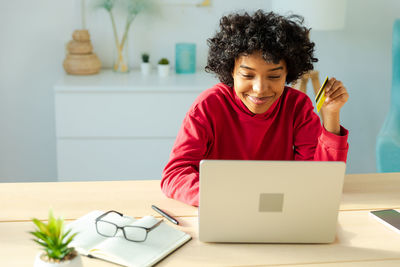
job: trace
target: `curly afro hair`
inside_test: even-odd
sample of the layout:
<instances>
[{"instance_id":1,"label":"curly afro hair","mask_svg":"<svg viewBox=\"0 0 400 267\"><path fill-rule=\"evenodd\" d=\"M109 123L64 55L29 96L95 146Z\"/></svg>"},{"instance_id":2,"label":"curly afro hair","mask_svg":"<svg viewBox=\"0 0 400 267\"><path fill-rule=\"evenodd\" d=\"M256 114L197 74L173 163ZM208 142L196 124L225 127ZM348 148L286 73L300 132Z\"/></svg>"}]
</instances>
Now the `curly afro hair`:
<instances>
[{"instance_id":1,"label":"curly afro hair","mask_svg":"<svg viewBox=\"0 0 400 267\"><path fill-rule=\"evenodd\" d=\"M286 62L288 73L286 79L286 83L288 84L296 80L302 75L308 71L313 69L313 63L319 60L313 56L315 44L309 40L309 29L303 26L303 17L296 15L292 15L287 17L281 16L272 12L266 13L261 10L257 10L252 16L247 13L241 14L234 13L222 17L220 21L220 31L215 34L215 36L207 40L209 46L209 50L206 71L215 73L221 82L233 87L233 80L232 73L234 68L235 60L242 55L248 55L256 51L261 51L264 59L268 62L272 62L276 64L282 59Z\"/></svg>"}]
</instances>

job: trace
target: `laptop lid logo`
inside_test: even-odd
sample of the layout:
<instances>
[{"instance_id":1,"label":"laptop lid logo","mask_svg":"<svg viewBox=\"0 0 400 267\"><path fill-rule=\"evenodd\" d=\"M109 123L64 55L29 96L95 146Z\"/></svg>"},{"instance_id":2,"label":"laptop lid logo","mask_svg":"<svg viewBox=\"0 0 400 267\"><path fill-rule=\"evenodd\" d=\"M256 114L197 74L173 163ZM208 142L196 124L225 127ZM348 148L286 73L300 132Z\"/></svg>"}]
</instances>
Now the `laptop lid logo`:
<instances>
[{"instance_id":1,"label":"laptop lid logo","mask_svg":"<svg viewBox=\"0 0 400 267\"><path fill-rule=\"evenodd\" d=\"M262 193L260 194L259 203L259 212L282 212L283 208L284 194L282 193Z\"/></svg>"}]
</instances>

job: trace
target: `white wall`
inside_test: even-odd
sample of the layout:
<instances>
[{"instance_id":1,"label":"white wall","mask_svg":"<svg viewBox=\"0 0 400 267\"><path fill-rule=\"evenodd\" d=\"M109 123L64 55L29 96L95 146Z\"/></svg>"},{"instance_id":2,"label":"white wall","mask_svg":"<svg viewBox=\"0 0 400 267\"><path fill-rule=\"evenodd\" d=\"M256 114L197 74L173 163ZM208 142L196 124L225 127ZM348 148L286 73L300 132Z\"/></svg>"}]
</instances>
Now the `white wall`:
<instances>
[{"instance_id":1,"label":"white wall","mask_svg":"<svg viewBox=\"0 0 400 267\"><path fill-rule=\"evenodd\" d=\"M56 158L53 85L64 73L62 66L65 50L65 43L70 40L73 30L80 27L79 10L78 5L75 1L26 0L4 1L0 13L0 170L0 181L56 181ZM376 1L372 0L348 0L346 28L342 31L324 32L314 32L311 37L316 43L316 54L320 61L315 67L321 72L321 76L334 76L343 81L349 90L350 98L342 112L343 125L350 130L350 146L347 173L366 173L375 171L375 140L389 107L391 80L391 32L394 19L399 17L400 2L395 0ZM137 68L141 53L145 51L151 53L151 62L155 63L160 57L167 57L174 62L174 43L184 41L195 42L197 46L198 67L205 67L207 50L206 40L216 31L220 15L230 11L249 7L253 10L257 8L270 9L270 1L264 0L231 1L227 0L211 0L212 7L198 8L187 6L163 5L157 18L141 15L133 22L129 42L130 64ZM88 8L87 13L87 25L91 35L95 51L105 66L110 67L112 62L113 44L110 19L105 12ZM192 4L194 0L187 0Z\"/></svg>"},{"instance_id":2,"label":"white wall","mask_svg":"<svg viewBox=\"0 0 400 267\"><path fill-rule=\"evenodd\" d=\"M375 140L389 109L392 72L392 59L391 55L392 45L392 26L395 19L400 17L400 1L349 0L348 5L348 10L346 26L345 30L332 33L326 32L320 32L313 36L317 46L317 55L321 61L316 65L323 75L333 75L339 78L344 82L348 89L350 97L341 112L343 125L350 130L347 173L363 173L376 171L375 154Z\"/></svg>"},{"instance_id":3,"label":"white wall","mask_svg":"<svg viewBox=\"0 0 400 267\"><path fill-rule=\"evenodd\" d=\"M14 181L55 180L56 173L54 113L52 86L62 73L61 63L63 59L64 44L66 37L65 33L70 31L72 21L71 16L74 11L74 4L69 1L38 0L34 1L25 0L9 1L2 0L0 12L0 127L0 181Z\"/></svg>"}]
</instances>

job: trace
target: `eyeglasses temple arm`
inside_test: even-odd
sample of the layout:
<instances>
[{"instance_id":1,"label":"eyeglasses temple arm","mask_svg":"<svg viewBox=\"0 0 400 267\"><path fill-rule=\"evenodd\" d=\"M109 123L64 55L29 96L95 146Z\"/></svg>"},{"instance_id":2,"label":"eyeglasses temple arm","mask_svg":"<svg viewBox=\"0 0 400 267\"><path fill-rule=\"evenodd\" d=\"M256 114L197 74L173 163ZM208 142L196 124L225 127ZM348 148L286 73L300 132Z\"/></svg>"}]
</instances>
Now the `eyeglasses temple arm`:
<instances>
[{"instance_id":1,"label":"eyeglasses temple arm","mask_svg":"<svg viewBox=\"0 0 400 267\"><path fill-rule=\"evenodd\" d=\"M114 210L109 210L111 211L108 211L105 213L101 215L97 218L96 217L96 221L98 221L104 217L108 214L112 212L114 212L121 216L122 218L123 214Z\"/></svg>"},{"instance_id":2,"label":"eyeglasses temple arm","mask_svg":"<svg viewBox=\"0 0 400 267\"><path fill-rule=\"evenodd\" d=\"M164 221L162 219L150 228L145 229L148 231L146 232L149 232L158 226Z\"/></svg>"}]
</instances>

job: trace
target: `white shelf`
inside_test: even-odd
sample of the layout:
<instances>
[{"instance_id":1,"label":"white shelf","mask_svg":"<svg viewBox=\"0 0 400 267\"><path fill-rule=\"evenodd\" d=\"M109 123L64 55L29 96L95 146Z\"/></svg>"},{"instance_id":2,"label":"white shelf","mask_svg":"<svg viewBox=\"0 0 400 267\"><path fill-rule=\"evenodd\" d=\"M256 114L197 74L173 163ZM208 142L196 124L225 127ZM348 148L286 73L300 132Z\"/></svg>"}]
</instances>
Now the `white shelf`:
<instances>
[{"instance_id":1,"label":"white shelf","mask_svg":"<svg viewBox=\"0 0 400 267\"><path fill-rule=\"evenodd\" d=\"M169 93L174 92L180 93L183 92L201 92L208 88L210 88L218 82L215 76L199 69L196 74L177 74L173 73L166 77L159 77L155 69L154 71L147 76L142 75L140 71L136 69L128 73L117 73L107 69L106 70L102 69L100 73L96 75L82 76L70 75L66 75L54 86L56 93L85 92L147 92L162 93L168 91Z\"/></svg>"},{"instance_id":2,"label":"white shelf","mask_svg":"<svg viewBox=\"0 0 400 267\"><path fill-rule=\"evenodd\" d=\"M65 75L54 87L55 95L58 177L59 181L145 179L160 179L163 168L167 162L174 140L187 111L199 93L213 86L218 82L216 78L204 72L193 74L171 75L165 78L159 77L155 71L150 76L143 76L137 69L127 74L115 73L110 70L102 70L99 74L91 76L81 76Z\"/></svg>"}]
</instances>

